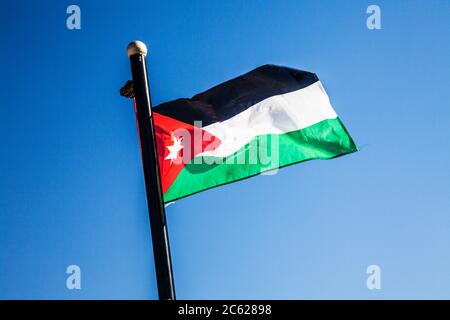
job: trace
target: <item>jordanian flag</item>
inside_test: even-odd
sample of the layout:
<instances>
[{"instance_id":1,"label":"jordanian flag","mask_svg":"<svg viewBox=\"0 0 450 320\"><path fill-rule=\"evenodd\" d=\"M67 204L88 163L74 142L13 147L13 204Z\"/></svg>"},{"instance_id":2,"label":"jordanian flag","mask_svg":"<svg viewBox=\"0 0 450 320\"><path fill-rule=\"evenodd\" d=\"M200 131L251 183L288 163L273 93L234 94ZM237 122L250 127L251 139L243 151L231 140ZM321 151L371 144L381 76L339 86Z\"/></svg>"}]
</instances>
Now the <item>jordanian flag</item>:
<instances>
[{"instance_id":1,"label":"jordanian flag","mask_svg":"<svg viewBox=\"0 0 450 320\"><path fill-rule=\"evenodd\" d=\"M158 160L165 203L211 188L243 179L271 170L311 159L329 159L356 151L357 147L335 112L323 87L317 76L313 73L272 65L265 65L229 81L223 83L189 99L179 99L159 105L152 109L158 150Z\"/></svg>"}]
</instances>

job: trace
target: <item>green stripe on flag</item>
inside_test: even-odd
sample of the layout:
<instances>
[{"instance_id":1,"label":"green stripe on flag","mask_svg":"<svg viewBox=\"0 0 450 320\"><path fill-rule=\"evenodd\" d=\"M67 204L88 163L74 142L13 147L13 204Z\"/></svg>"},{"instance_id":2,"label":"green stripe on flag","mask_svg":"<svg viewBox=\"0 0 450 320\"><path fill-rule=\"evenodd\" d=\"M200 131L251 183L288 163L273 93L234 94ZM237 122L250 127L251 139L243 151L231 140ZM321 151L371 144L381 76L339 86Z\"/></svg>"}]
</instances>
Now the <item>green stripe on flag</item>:
<instances>
[{"instance_id":1,"label":"green stripe on flag","mask_svg":"<svg viewBox=\"0 0 450 320\"><path fill-rule=\"evenodd\" d=\"M260 136L256 137L242 148L230 156L223 158L208 157L208 156L195 158L185 166L176 179L164 195L164 201L169 202L210 188L240 180L268 171L300 162L315 159L329 159L357 151L356 145L339 119L339 118L324 120L309 127L296 131L281 134ZM267 157L260 156L258 152Z\"/></svg>"}]
</instances>

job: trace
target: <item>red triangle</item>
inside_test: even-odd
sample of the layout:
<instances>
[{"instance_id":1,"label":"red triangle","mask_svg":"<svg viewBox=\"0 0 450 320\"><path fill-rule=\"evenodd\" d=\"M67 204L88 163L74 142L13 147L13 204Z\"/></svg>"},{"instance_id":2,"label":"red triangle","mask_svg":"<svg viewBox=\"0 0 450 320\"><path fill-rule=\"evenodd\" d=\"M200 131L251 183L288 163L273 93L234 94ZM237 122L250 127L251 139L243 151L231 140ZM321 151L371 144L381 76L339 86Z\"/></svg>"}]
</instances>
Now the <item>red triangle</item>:
<instances>
[{"instance_id":1,"label":"red triangle","mask_svg":"<svg viewBox=\"0 0 450 320\"><path fill-rule=\"evenodd\" d=\"M190 162L194 156L204 151L216 149L221 143L220 139L206 131L200 128L154 112L152 113L154 124L156 137L158 158L163 194L167 191L186 164ZM171 153L169 147L172 147L178 141L181 145L177 148L171 148L175 150Z\"/></svg>"}]
</instances>

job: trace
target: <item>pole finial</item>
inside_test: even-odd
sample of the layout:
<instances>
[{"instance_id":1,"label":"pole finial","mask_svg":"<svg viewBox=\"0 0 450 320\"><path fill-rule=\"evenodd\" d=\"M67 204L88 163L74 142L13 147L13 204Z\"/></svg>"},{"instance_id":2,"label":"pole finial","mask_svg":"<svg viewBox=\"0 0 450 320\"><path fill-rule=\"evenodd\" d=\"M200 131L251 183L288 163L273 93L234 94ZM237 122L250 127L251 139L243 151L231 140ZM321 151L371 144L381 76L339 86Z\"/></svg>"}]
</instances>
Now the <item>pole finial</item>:
<instances>
[{"instance_id":1,"label":"pole finial","mask_svg":"<svg viewBox=\"0 0 450 320\"><path fill-rule=\"evenodd\" d=\"M139 54L146 56L147 54L147 48L145 44L143 42L139 41L134 41L130 43L129 43L127 47L127 51L128 57L131 57L132 55Z\"/></svg>"}]
</instances>

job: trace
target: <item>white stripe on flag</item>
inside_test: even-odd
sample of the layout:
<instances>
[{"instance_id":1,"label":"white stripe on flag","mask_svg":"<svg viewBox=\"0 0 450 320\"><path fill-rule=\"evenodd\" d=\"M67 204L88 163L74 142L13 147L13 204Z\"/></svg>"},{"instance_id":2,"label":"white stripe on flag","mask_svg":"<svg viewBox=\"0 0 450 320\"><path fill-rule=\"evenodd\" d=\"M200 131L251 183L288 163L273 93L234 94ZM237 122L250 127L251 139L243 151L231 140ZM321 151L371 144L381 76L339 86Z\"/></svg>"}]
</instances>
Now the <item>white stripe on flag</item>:
<instances>
[{"instance_id":1,"label":"white stripe on flag","mask_svg":"<svg viewBox=\"0 0 450 320\"><path fill-rule=\"evenodd\" d=\"M218 148L212 151L206 151L196 156L206 156L225 157L232 154L240 149L258 135L275 134L281 134L306 128L324 120L337 118L337 116L330 103L328 96L323 88L322 84L319 81L307 87L296 91L270 97L250 107L244 111L229 119L203 127L203 129L218 137L222 142Z\"/></svg>"}]
</instances>

